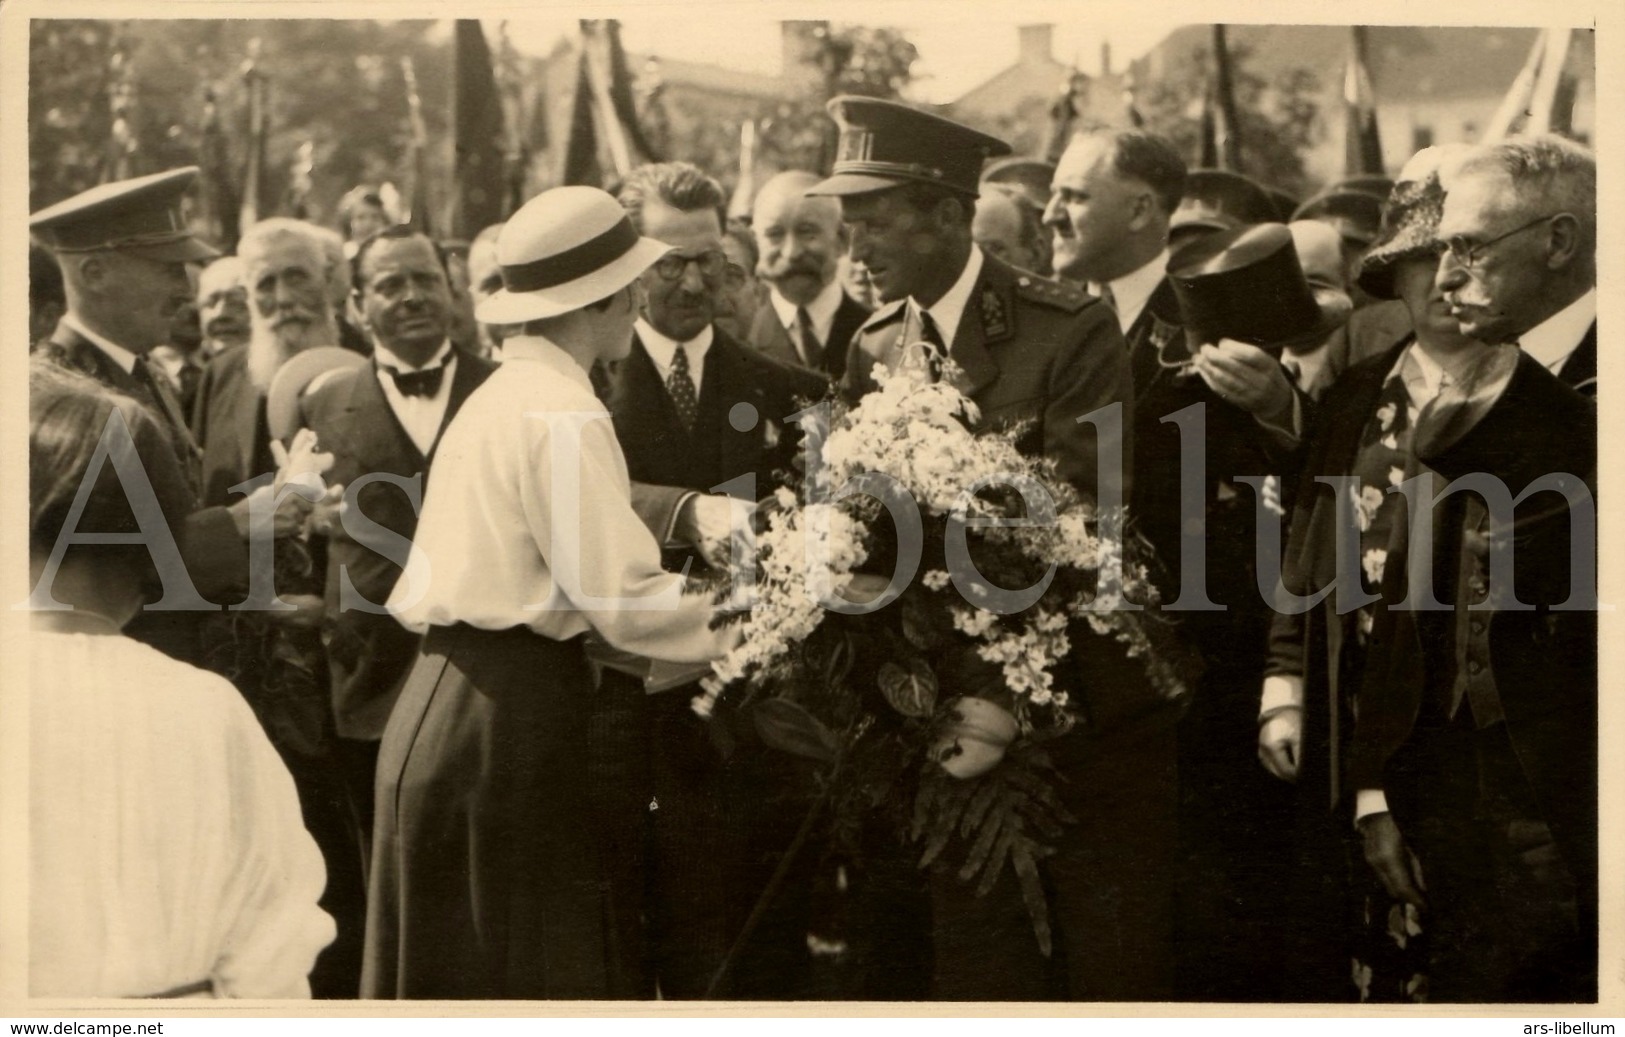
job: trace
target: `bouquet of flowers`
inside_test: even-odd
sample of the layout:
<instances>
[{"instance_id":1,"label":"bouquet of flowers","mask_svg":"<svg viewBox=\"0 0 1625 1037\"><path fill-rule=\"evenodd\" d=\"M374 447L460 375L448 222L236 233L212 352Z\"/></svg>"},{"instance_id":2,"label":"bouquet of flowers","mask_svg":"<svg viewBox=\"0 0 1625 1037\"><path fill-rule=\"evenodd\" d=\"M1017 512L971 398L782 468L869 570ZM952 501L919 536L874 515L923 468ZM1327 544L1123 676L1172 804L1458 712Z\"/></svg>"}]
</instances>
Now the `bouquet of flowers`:
<instances>
[{"instance_id":1,"label":"bouquet of flowers","mask_svg":"<svg viewBox=\"0 0 1625 1037\"><path fill-rule=\"evenodd\" d=\"M1073 652L1078 638L1105 638L1144 673L1140 686L1159 699L1184 694L1184 665L1150 606L1156 600L1136 548L1122 537L1122 514L1101 515L1049 466L1016 450L1020 429L972 432L977 410L948 380L923 377L924 364L905 362L857 405L825 404L804 427L805 470L765 508L752 606L721 621L743 623L742 640L713 669L693 707L706 716L722 702L747 712L764 743L822 763L822 800L831 807L833 838L852 852L864 821L882 811L895 819L900 835L923 845L921 867L962 849L960 877L985 894L1007 865L1019 880L1039 942L1049 953L1049 927L1037 865L1070 817L1054 791L1059 778L1044 744L1090 718L1084 702L1092 680Z\"/></svg>"}]
</instances>

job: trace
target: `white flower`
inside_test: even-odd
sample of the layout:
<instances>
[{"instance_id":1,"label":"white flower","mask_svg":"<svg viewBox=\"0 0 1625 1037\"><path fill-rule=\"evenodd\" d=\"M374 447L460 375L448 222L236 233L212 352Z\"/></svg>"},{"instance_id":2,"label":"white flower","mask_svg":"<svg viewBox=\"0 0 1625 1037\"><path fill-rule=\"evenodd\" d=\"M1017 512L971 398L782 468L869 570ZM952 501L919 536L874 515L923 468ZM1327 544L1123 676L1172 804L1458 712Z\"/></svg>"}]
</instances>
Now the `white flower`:
<instances>
[{"instance_id":1,"label":"white flower","mask_svg":"<svg viewBox=\"0 0 1625 1037\"><path fill-rule=\"evenodd\" d=\"M1368 582L1373 586L1379 586L1383 579L1387 553L1385 549L1374 548L1364 552L1362 559L1362 565Z\"/></svg>"},{"instance_id":2,"label":"white flower","mask_svg":"<svg viewBox=\"0 0 1625 1037\"><path fill-rule=\"evenodd\" d=\"M940 570L929 570L922 575L921 579L923 584L930 590L939 592L944 590L951 584L951 576L948 572Z\"/></svg>"},{"instance_id":3,"label":"white flower","mask_svg":"<svg viewBox=\"0 0 1625 1037\"><path fill-rule=\"evenodd\" d=\"M1387 432L1392 426L1397 415L1397 406L1392 403L1387 403L1377 409L1376 414L1381 431Z\"/></svg>"}]
</instances>

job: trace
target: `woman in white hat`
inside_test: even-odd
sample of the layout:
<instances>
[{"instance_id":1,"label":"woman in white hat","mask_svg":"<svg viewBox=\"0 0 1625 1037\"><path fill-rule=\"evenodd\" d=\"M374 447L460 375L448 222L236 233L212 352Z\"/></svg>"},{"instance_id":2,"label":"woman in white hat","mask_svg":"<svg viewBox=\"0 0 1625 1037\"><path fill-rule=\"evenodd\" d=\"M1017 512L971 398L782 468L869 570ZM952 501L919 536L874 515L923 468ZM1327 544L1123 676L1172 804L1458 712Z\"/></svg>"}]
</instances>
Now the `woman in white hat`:
<instances>
[{"instance_id":1,"label":"woman in white hat","mask_svg":"<svg viewBox=\"0 0 1625 1037\"><path fill-rule=\"evenodd\" d=\"M480 304L478 319L519 329L505 341L503 365L476 391L445 432L409 562L388 606L403 624L426 636L383 737L377 776L377 814L362 995L371 998L597 998L613 996L604 884L586 786L587 723L594 686L581 643L589 629L618 649L675 662L701 662L721 655L737 634L710 629L710 597L683 593L682 577L662 571L658 544L631 508L626 466L609 418L588 381L591 365L626 355L641 302L637 279L668 247L638 235L615 200L595 187L561 187L534 198L505 225L497 246L504 288Z\"/></svg>"}]
</instances>

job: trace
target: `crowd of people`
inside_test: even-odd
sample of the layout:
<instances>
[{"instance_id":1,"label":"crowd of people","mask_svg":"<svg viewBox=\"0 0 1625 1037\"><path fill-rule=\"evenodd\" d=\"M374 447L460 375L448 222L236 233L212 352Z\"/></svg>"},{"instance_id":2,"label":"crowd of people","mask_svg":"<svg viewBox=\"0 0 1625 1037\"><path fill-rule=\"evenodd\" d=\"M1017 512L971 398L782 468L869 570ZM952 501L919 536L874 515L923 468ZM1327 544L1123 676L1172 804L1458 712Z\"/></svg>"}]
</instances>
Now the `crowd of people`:
<instances>
[{"instance_id":1,"label":"crowd of people","mask_svg":"<svg viewBox=\"0 0 1625 1037\"><path fill-rule=\"evenodd\" d=\"M784 170L758 187L748 220L730 221L717 178L683 161L635 167L615 188L554 187L469 242L438 241L394 220L368 188L346 195L338 230L281 216L253 223L226 256L188 230L183 206L195 169L103 185L34 214L31 271L32 852L31 989L34 996L420 998L1276 1001L1589 1001L1597 996L1596 637L1591 489L1596 467L1595 158L1555 135L1424 149L1389 179L1356 177L1289 206L1240 173L1190 169L1173 143L1138 128L1079 131L1053 166L957 123L892 102L837 97L841 144L834 171ZM786 853L818 779L806 761L764 746L745 719L693 712L694 677L653 694L632 658L703 667L737 638L683 576L738 564L739 536L800 456L795 414L831 392L859 400L918 343L976 406L977 428L1019 428L1021 445L1151 546L1162 609L1203 667L1186 700L1122 707L1102 690L1052 750L1070 823L1040 865L1056 947L1044 955L1010 875L978 897L881 824L862 859ZM786 868L781 896L757 897Z\"/></svg>"}]
</instances>

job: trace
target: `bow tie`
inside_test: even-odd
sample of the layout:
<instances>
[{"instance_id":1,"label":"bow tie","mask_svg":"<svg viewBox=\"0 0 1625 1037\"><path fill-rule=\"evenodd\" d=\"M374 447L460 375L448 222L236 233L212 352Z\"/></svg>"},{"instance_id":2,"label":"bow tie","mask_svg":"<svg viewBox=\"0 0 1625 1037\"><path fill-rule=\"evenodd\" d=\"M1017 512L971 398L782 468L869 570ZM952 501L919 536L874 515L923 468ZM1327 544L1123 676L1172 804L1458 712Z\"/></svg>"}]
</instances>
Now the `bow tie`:
<instances>
[{"instance_id":1,"label":"bow tie","mask_svg":"<svg viewBox=\"0 0 1625 1037\"><path fill-rule=\"evenodd\" d=\"M445 372L445 364L413 372L403 372L392 367L380 365L391 377L398 391L404 396L410 397L415 396L432 397L437 394L442 383Z\"/></svg>"}]
</instances>

